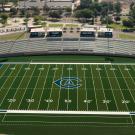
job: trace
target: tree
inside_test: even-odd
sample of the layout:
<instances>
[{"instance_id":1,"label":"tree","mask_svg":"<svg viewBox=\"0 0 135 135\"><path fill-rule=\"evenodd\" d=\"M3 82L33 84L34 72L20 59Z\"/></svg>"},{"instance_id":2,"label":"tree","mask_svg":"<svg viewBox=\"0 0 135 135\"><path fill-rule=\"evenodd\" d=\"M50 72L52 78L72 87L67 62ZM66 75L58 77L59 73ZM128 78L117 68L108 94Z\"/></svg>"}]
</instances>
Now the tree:
<instances>
[{"instance_id":1,"label":"tree","mask_svg":"<svg viewBox=\"0 0 135 135\"><path fill-rule=\"evenodd\" d=\"M100 15L102 8L101 4L100 3L96 3L96 2L92 5L94 5L94 9L93 9L95 13L94 14Z\"/></svg>"},{"instance_id":2,"label":"tree","mask_svg":"<svg viewBox=\"0 0 135 135\"><path fill-rule=\"evenodd\" d=\"M33 15L33 16L38 15L40 15L40 9L37 7L32 7Z\"/></svg>"},{"instance_id":3,"label":"tree","mask_svg":"<svg viewBox=\"0 0 135 135\"><path fill-rule=\"evenodd\" d=\"M108 8L106 7L104 8L103 8L100 14L103 18L104 17L108 15Z\"/></svg>"},{"instance_id":4,"label":"tree","mask_svg":"<svg viewBox=\"0 0 135 135\"><path fill-rule=\"evenodd\" d=\"M74 16L80 20L82 22L90 21L89 20L90 18L91 20L90 19L91 24L94 24L94 21L95 17L93 11L92 11L89 9L83 9L81 10L77 10L74 14Z\"/></svg>"},{"instance_id":5,"label":"tree","mask_svg":"<svg viewBox=\"0 0 135 135\"><path fill-rule=\"evenodd\" d=\"M135 3L133 1L130 5L130 10L131 10L135 7Z\"/></svg>"},{"instance_id":6,"label":"tree","mask_svg":"<svg viewBox=\"0 0 135 135\"><path fill-rule=\"evenodd\" d=\"M74 14L75 17L77 18L81 18L82 17L82 13L81 10L77 10Z\"/></svg>"},{"instance_id":7,"label":"tree","mask_svg":"<svg viewBox=\"0 0 135 135\"><path fill-rule=\"evenodd\" d=\"M92 3L92 0L81 0L80 7L81 9L88 8L89 8Z\"/></svg>"},{"instance_id":8,"label":"tree","mask_svg":"<svg viewBox=\"0 0 135 135\"><path fill-rule=\"evenodd\" d=\"M118 0L114 5L114 12L115 10L116 14L120 14L122 10L121 8L121 4Z\"/></svg>"},{"instance_id":9,"label":"tree","mask_svg":"<svg viewBox=\"0 0 135 135\"><path fill-rule=\"evenodd\" d=\"M81 9L83 10L79 10L75 12L75 17L80 18L84 18L89 19L87 18L92 18L93 14L93 12L89 9Z\"/></svg>"},{"instance_id":10,"label":"tree","mask_svg":"<svg viewBox=\"0 0 135 135\"><path fill-rule=\"evenodd\" d=\"M26 12L26 10L24 9L20 9L20 14L21 16L25 16Z\"/></svg>"},{"instance_id":11,"label":"tree","mask_svg":"<svg viewBox=\"0 0 135 135\"><path fill-rule=\"evenodd\" d=\"M100 9L99 14L104 17L108 15L109 12L113 11L113 4L110 2L101 2L100 5Z\"/></svg>"},{"instance_id":12,"label":"tree","mask_svg":"<svg viewBox=\"0 0 135 135\"><path fill-rule=\"evenodd\" d=\"M134 23L135 21L135 7L133 7L130 11L129 16L130 14L130 17Z\"/></svg>"},{"instance_id":13,"label":"tree","mask_svg":"<svg viewBox=\"0 0 135 135\"><path fill-rule=\"evenodd\" d=\"M49 14L50 17L55 18L60 18L61 16L61 12L59 11L50 11Z\"/></svg>"},{"instance_id":14,"label":"tree","mask_svg":"<svg viewBox=\"0 0 135 135\"><path fill-rule=\"evenodd\" d=\"M17 9L13 7L13 8L10 9L11 15L17 15L18 11Z\"/></svg>"},{"instance_id":15,"label":"tree","mask_svg":"<svg viewBox=\"0 0 135 135\"><path fill-rule=\"evenodd\" d=\"M113 4L110 2L102 2L100 3L101 7L101 13L103 11L107 11L103 13L107 14L109 14L107 13L113 11Z\"/></svg>"},{"instance_id":16,"label":"tree","mask_svg":"<svg viewBox=\"0 0 135 135\"><path fill-rule=\"evenodd\" d=\"M127 27L133 28L135 25L135 3L133 1L130 6L130 10L128 19L122 21L123 25Z\"/></svg>"},{"instance_id":17,"label":"tree","mask_svg":"<svg viewBox=\"0 0 135 135\"><path fill-rule=\"evenodd\" d=\"M0 22L4 25L6 24L8 19L8 15L4 13L3 12L0 16L1 20Z\"/></svg>"},{"instance_id":18,"label":"tree","mask_svg":"<svg viewBox=\"0 0 135 135\"><path fill-rule=\"evenodd\" d=\"M101 17L101 23L104 24L112 24L113 22L112 18L109 16L105 16L107 17Z\"/></svg>"}]
</instances>

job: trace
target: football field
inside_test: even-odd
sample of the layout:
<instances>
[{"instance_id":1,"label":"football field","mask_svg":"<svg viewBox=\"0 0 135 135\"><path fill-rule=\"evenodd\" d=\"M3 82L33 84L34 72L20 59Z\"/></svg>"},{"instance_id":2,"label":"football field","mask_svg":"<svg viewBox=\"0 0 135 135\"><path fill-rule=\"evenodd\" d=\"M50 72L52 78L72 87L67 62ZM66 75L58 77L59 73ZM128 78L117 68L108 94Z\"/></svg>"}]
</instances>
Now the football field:
<instances>
[{"instance_id":1,"label":"football field","mask_svg":"<svg viewBox=\"0 0 135 135\"><path fill-rule=\"evenodd\" d=\"M134 112L135 112L135 64L101 63L75 63L77 64L69 63L5 63L0 65L0 124L30 124L37 123L35 124L56 125L60 125L65 124L69 125L80 124L84 124L88 125L92 123L94 125L133 125L135 122ZM58 112L56 114L52 112ZM113 114L109 114L110 111ZM115 113L118 112L117 116ZM53 113L48 113L50 111Z\"/></svg>"}]
</instances>

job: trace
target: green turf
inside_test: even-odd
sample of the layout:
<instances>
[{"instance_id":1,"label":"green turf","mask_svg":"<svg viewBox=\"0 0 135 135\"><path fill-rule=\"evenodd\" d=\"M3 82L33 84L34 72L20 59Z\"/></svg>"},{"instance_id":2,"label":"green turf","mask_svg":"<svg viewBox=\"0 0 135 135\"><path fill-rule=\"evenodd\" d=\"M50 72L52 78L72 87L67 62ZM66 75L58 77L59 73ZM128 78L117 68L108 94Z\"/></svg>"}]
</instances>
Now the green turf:
<instances>
[{"instance_id":1,"label":"green turf","mask_svg":"<svg viewBox=\"0 0 135 135\"><path fill-rule=\"evenodd\" d=\"M134 40L135 40L135 35L133 34L119 34L119 38L123 39Z\"/></svg>"},{"instance_id":2,"label":"green turf","mask_svg":"<svg viewBox=\"0 0 135 135\"><path fill-rule=\"evenodd\" d=\"M101 65L97 64L93 65L89 64L82 64L78 65L74 64L37 64L5 64L0 66L0 109L5 109L44 110L62 110L69 111L69 110L80 111L135 111L135 65L129 64L130 65L111 64L107 65L103 64ZM102 126L106 127L107 126L111 127L116 126L123 126L132 127L135 122L135 116L112 116L90 115L40 115L28 114L30 115L22 114L0 114L0 133L9 125L15 126L22 125L26 128L26 126L37 126L54 127L75 126L77 127L82 126L87 127ZM63 88L58 87L54 82L55 81L62 78L60 77L78 77L81 81L81 86L73 89Z\"/></svg>"},{"instance_id":3,"label":"green turf","mask_svg":"<svg viewBox=\"0 0 135 135\"><path fill-rule=\"evenodd\" d=\"M16 33L4 35L1 35L0 37L0 41L5 41L9 40L13 41L18 40L26 39L26 32L20 32Z\"/></svg>"},{"instance_id":4,"label":"green turf","mask_svg":"<svg viewBox=\"0 0 135 135\"><path fill-rule=\"evenodd\" d=\"M90 125L92 126L82 125L83 126L75 125L69 125L71 126L63 125L59 126L55 125L51 126L42 126L42 124L40 125L34 125L30 124L26 125L22 124L14 124L16 125L10 124L6 125L5 123L5 125L1 125L0 132L4 134L8 134L23 135L36 135L40 133L40 134L53 135L53 134L60 135L67 135L71 134L71 135L75 134L80 135L84 134L88 134L101 135L99 134L108 135L134 135L135 131L135 128L132 126L120 126L116 127L114 126L110 127L106 126L102 127L104 126L99 127L95 126Z\"/></svg>"},{"instance_id":5,"label":"green turf","mask_svg":"<svg viewBox=\"0 0 135 135\"><path fill-rule=\"evenodd\" d=\"M47 55L43 56L26 56L10 57L0 58L0 62L31 62L29 61L38 62L75 62L73 63L80 62L105 62L120 63L134 63L135 61L135 59L134 58L120 57L116 57L104 56L100 56L84 55Z\"/></svg>"},{"instance_id":6,"label":"green turf","mask_svg":"<svg viewBox=\"0 0 135 135\"><path fill-rule=\"evenodd\" d=\"M127 109L130 111L135 111L134 103L135 99L135 69L134 65L91 65L87 64L77 65L73 64L69 65L61 65L53 64L49 65L47 64L29 65L25 65L4 64L0 70L0 77L1 75L0 81L1 91L0 96L3 98L0 98L0 109L22 109L54 110L83 110L88 111L86 110L103 111L127 111ZM53 82L60 79L63 77L76 77L80 79L80 87L75 88L71 89L59 87ZM129 100L129 103L127 105L122 103L123 100ZM46 100L51 100L54 102L49 102ZM15 102L11 101L15 98Z\"/></svg>"},{"instance_id":7,"label":"green turf","mask_svg":"<svg viewBox=\"0 0 135 135\"><path fill-rule=\"evenodd\" d=\"M49 27L63 27L63 24L58 24L52 23L47 26Z\"/></svg>"}]
</instances>

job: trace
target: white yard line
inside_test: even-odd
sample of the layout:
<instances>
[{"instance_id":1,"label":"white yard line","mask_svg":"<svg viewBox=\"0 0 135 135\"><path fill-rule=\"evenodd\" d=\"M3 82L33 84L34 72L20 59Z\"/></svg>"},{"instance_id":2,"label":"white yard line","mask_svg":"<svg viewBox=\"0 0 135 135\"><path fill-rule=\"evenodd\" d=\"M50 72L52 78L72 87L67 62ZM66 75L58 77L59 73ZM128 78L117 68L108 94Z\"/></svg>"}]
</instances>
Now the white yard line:
<instances>
[{"instance_id":1,"label":"white yard line","mask_svg":"<svg viewBox=\"0 0 135 135\"><path fill-rule=\"evenodd\" d=\"M18 109L19 109L23 99L27 90L27 88L32 78L34 72L36 68L36 66L35 66L32 72L31 76L27 85L25 89L24 95L23 93L19 106L18 104Z\"/></svg>"},{"instance_id":2,"label":"white yard line","mask_svg":"<svg viewBox=\"0 0 135 135\"><path fill-rule=\"evenodd\" d=\"M124 80L129 90L129 86L126 80L125 79L123 74L118 64L118 67L120 71L120 73L121 73ZM128 90L134 102L135 104L135 100L131 92L131 91Z\"/></svg>"},{"instance_id":3,"label":"white yard line","mask_svg":"<svg viewBox=\"0 0 135 135\"><path fill-rule=\"evenodd\" d=\"M115 81L116 80L119 87L119 89L123 98L124 101L125 99L122 91L118 80L115 74L114 70L113 69L113 73L115 77ZM129 110L129 109L126 103L125 105L127 109L128 112ZM131 116L130 117L130 118L132 122L133 125L134 122ZM111 66L112 68L112 65Z\"/></svg>"},{"instance_id":4,"label":"white yard line","mask_svg":"<svg viewBox=\"0 0 135 135\"><path fill-rule=\"evenodd\" d=\"M99 64L100 65L110 65L112 63L77 63L73 62L75 63L70 62L72 63L62 62L48 62L50 63L46 62L42 62L44 63L40 62L40 63L36 62L33 62L29 64L56 64L54 65L58 64L57 65L61 64L68 65L72 65L76 64L77 65L84 65L88 64L95 65Z\"/></svg>"},{"instance_id":5,"label":"white yard line","mask_svg":"<svg viewBox=\"0 0 135 135\"><path fill-rule=\"evenodd\" d=\"M52 83L51 88L50 96L49 97L49 101L51 98L53 89L54 83ZM55 77L57 70L54 71L53 82L55 81ZM50 102L48 102L47 110L49 110ZM56 67L57 69L57 64Z\"/></svg>"},{"instance_id":6,"label":"white yard line","mask_svg":"<svg viewBox=\"0 0 135 135\"><path fill-rule=\"evenodd\" d=\"M38 84L40 75L41 75L42 71L40 71L39 74L38 78L36 82L35 87L32 93L31 99L33 99L33 96L35 92L37 85ZM31 101L28 106L27 110L29 110L29 108L31 104ZM43 65L42 66L43 68Z\"/></svg>"},{"instance_id":7,"label":"white yard line","mask_svg":"<svg viewBox=\"0 0 135 135\"><path fill-rule=\"evenodd\" d=\"M132 64L131 67L135 72L135 70L133 66Z\"/></svg>"},{"instance_id":8,"label":"white yard line","mask_svg":"<svg viewBox=\"0 0 135 135\"><path fill-rule=\"evenodd\" d=\"M67 63L69 62L4 62L0 63L1 64L56 64L54 65L58 64L56 65L62 64L66 64L64 65L69 64L67 65L71 64L70 65L74 64L79 65L88 65L86 64L95 65L135 65L135 63L113 63L107 62L109 63L102 63L104 62L100 63L91 63L87 62L89 63L84 62L83 64L83 62L79 63L73 62Z\"/></svg>"},{"instance_id":9,"label":"white yard line","mask_svg":"<svg viewBox=\"0 0 135 135\"><path fill-rule=\"evenodd\" d=\"M58 100L57 109L58 111L59 109L60 99L61 91L61 87L60 87ZM61 77L63 77L63 73L64 65L62 65L62 72Z\"/></svg>"},{"instance_id":10,"label":"white yard line","mask_svg":"<svg viewBox=\"0 0 135 135\"><path fill-rule=\"evenodd\" d=\"M90 67L92 78L92 82L93 84L95 97L97 110L99 110L98 107L97 98L97 94L95 88L95 83L93 77L93 73L91 65Z\"/></svg>"},{"instance_id":11,"label":"white yard line","mask_svg":"<svg viewBox=\"0 0 135 135\"><path fill-rule=\"evenodd\" d=\"M88 98L86 86L86 82L85 75L86 77L85 73L85 69L83 72L83 76L85 81L85 87L84 85L85 89L84 87L86 94L86 100L88 100ZM88 110L88 102L86 102L87 104L87 112ZM84 69L84 64L83 67Z\"/></svg>"},{"instance_id":12,"label":"white yard line","mask_svg":"<svg viewBox=\"0 0 135 135\"><path fill-rule=\"evenodd\" d=\"M0 79L3 77L6 77L2 75L6 74L5 73L9 67L11 65L8 65L0 77ZM10 76L5 76L8 77Z\"/></svg>"},{"instance_id":13,"label":"white yard line","mask_svg":"<svg viewBox=\"0 0 135 135\"><path fill-rule=\"evenodd\" d=\"M129 74L131 81L132 79L132 81L135 86L135 83L132 76L131 75L127 69L128 76ZM128 89L133 97L134 97L131 91L129 90L131 89ZM125 65L125 67L126 67L126 66ZM135 103L135 100L134 101Z\"/></svg>"},{"instance_id":14,"label":"white yard line","mask_svg":"<svg viewBox=\"0 0 135 135\"><path fill-rule=\"evenodd\" d=\"M12 87L12 86L15 81L22 68L22 65L20 69L20 70L19 70L14 79L12 82L10 87ZM3 99L1 103L0 102L0 107L4 101L10 90L10 88L8 88L8 90ZM3 122L6 116L6 114L5 114L2 119L2 123ZM8 107L8 110L11 104L10 102L10 105Z\"/></svg>"},{"instance_id":15,"label":"white yard line","mask_svg":"<svg viewBox=\"0 0 135 135\"><path fill-rule=\"evenodd\" d=\"M22 65L21 67L17 73L15 78L14 78L9 88L8 89L8 90L4 96L3 100L1 101L0 105L0 107L8 94L10 90L10 87L12 87L13 84L18 76L18 75L20 72L22 68Z\"/></svg>"},{"instance_id":16,"label":"white yard line","mask_svg":"<svg viewBox=\"0 0 135 135\"><path fill-rule=\"evenodd\" d=\"M111 87L112 94L114 99L117 110L119 110L118 105L116 99L114 95L114 93L112 89L112 85L109 78L108 72L106 68L106 66L103 67L105 67L105 71L107 76L107 78Z\"/></svg>"},{"instance_id":17,"label":"white yard line","mask_svg":"<svg viewBox=\"0 0 135 135\"><path fill-rule=\"evenodd\" d=\"M47 72L44 83L42 89L43 89L40 97L37 109L38 111L40 104L44 91L44 86L45 86L48 75L50 69L50 65L49 64L47 71Z\"/></svg>"},{"instance_id":18,"label":"white yard line","mask_svg":"<svg viewBox=\"0 0 135 135\"><path fill-rule=\"evenodd\" d=\"M97 72L99 73L99 76L102 87L102 89L105 100L107 100L105 94L103 85L100 73L99 69ZM106 104L107 110L109 110L107 103ZM98 69L98 64L97 67Z\"/></svg>"},{"instance_id":19,"label":"white yard line","mask_svg":"<svg viewBox=\"0 0 135 135\"><path fill-rule=\"evenodd\" d=\"M24 78L26 73L28 72L26 70L24 74L24 75L21 80L20 82L14 95L13 98L13 100L18 92L20 86ZM10 108L10 107L12 103L11 102L8 108ZM23 67L22 65L21 69Z\"/></svg>"},{"instance_id":20,"label":"white yard line","mask_svg":"<svg viewBox=\"0 0 135 135\"><path fill-rule=\"evenodd\" d=\"M10 75L12 74L13 70L12 70L6 80L2 85L0 89L0 93L1 91L3 88L3 87L7 81ZM7 71L8 70L9 66L8 67L6 70L6 71L5 70L3 74Z\"/></svg>"},{"instance_id":21,"label":"white yard line","mask_svg":"<svg viewBox=\"0 0 135 135\"><path fill-rule=\"evenodd\" d=\"M78 105L79 107L78 100L78 95L79 91L77 86L77 112L78 110ZM76 64L76 67L77 77L78 79L78 68Z\"/></svg>"},{"instance_id":22,"label":"white yard line","mask_svg":"<svg viewBox=\"0 0 135 135\"><path fill-rule=\"evenodd\" d=\"M68 97L67 108L67 112L69 108L69 87L68 90ZM70 69L71 65L69 65L69 79L70 77ZM71 102L72 102L72 101L71 100Z\"/></svg>"},{"instance_id":23,"label":"white yard line","mask_svg":"<svg viewBox=\"0 0 135 135\"><path fill-rule=\"evenodd\" d=\"M1 106L7 95L10 89L9 87L5 95L4 96L4 97L1 102L0 105ZM20 69L16 76L10 85L11 88L13 84L16 79L16 78L19 73L21 69L20 67ZM2 89L1 87L0 92ZM5 81L6 82L8 79ZM13 71L12 70L12 72L13 72ZM4 84L5 84L5 83L4 82ZM3 86L4 86L4 85L3 84Z\"/></svg>"}]
</instances>

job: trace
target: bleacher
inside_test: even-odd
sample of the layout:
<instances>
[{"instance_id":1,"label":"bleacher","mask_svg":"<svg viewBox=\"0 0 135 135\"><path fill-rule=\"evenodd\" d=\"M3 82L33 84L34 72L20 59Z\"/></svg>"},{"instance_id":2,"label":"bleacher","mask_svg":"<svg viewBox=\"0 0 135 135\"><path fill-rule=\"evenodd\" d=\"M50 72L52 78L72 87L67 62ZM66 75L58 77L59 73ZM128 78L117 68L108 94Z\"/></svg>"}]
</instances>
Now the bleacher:
<instances>
[{"instance_id":1,"label":"bleacher","mask_svg":"<svg viewBox=\"0 0 135 135\"><path fill-rule=\"evenodd\" d=\"M131 55L129 56L135 55L135 41L128 41L109 39L97 39L94 41L84 41L79 39L74 41L70 40L65 40L62 38L56 41L57 40L49 40L49 41L45 38L41 39L32 39L17 41L1 41L0 44L0 55L6 54L31 53L44 53L54 51L62 53L67 51L70 52L75 52L80 53L82 52L102 54L107 53L117 55Z\"/></svg>"}]
</instances>

